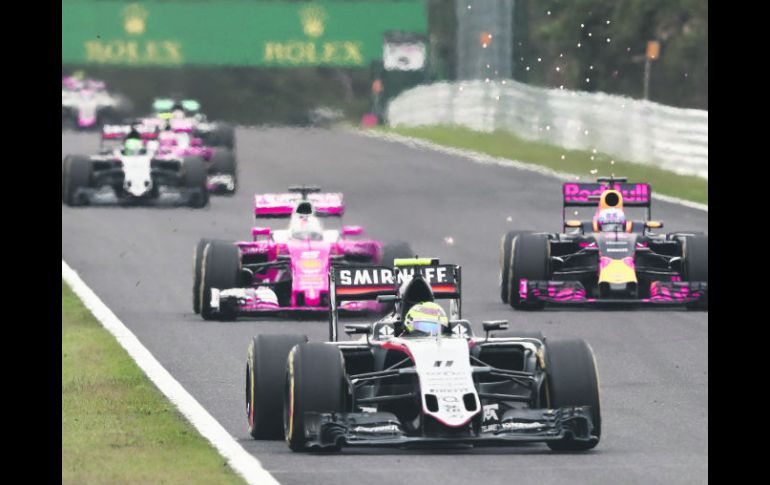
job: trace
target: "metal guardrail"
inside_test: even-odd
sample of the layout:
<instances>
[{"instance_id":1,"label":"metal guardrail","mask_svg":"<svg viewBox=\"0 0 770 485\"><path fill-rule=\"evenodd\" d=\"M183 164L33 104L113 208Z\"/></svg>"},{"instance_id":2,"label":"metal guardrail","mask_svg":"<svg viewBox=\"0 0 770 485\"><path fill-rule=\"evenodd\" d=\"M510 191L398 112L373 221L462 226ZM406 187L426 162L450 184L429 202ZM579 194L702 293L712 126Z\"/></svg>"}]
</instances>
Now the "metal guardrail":
<instances>
[{"instance_id":1,"label":"metal guardrail","mask_svg":"<svg viewBox=\"0 0 770 485\"><path fill-rule=\"evenodd\" d=\"M614 95L532 87L512 80L495 79L436 83L417 87L404 92L389 102L387 116L390 126L457 125L484 132L503 130L512 132L526 139L540 141L570 149L596 150L628 161L653 165L682 174L695 175L708 179L708 111L676 108Z\"/></svg>"}]
</instances>

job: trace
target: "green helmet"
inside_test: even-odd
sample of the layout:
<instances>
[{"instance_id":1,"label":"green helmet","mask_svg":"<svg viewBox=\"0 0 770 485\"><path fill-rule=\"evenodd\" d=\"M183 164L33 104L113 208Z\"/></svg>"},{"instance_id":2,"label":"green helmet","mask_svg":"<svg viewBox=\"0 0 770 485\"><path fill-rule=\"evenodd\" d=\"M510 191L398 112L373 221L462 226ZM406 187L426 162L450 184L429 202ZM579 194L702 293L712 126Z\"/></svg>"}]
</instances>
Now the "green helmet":
<instances>
[{"instance_id":1,"label":"green helmet","mask_svg":"<svg viewBox=\"0 0 770 485\"><path fill-rule=\"evenodd\" d=\"M404 320L404 335L415 336L435 336L448 331L448 319L442 307L436 303L430 302L424 302L413 305L408 312Z\"/></svg>"},{"instance_id":2,"label":"green helmet","mask_svg":"<svg viewBox=\"0 0 770 485\"><path fill-rule=\"evenodd\" d=\"M129 156L141 154L144 149L144 144L141 139L134 138L130 138L125 140L123 152L124 154Z\"/></svg>"}]
</instances>

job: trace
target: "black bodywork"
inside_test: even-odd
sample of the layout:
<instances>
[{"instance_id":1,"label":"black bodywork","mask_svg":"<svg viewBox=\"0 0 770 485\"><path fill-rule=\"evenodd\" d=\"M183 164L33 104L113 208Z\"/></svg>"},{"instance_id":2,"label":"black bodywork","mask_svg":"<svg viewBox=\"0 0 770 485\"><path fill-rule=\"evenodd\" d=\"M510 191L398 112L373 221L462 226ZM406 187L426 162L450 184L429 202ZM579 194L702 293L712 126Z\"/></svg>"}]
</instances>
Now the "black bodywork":
<instances>
[{"instance_id":1,"label":"black bodywork","mask_svg":"<svg viewBox=\"0 0 770 485\"><path fill-rule=\"evenodd\" d=\"M330 275L332 300L330 337L342 354L349 387L350 402L345 413L306 413L305 430L309 447L406 445L414 443L468 443L478 445L497 445L509 443L559 441L568 436L579 442L597 441L590 406L569 406L553 409L549 407L544 359L545 342L537 338L490 338L489 330L506 328L504 322L485 322L486 338L474 337L470 322L460 318L460 267L446 264L448 278L443 281L422 277L420 268L400 268L418 271L410 281L403 285L371 287L369 294L355 293L357 299L395 300L396 308L391 314L372 324L347 325L347 332L366 334L360 341L337 342L336 322L336 302L350 297L340 294L340 271L350 267L336 265ZM441 339L461 339L468 344L472 379L481 407L467 393L458 405L475 414L466 424L458 427L447 426L423 411L422 392L426 392L425 405L438 411L436 397L427 389L421 390L415 362L406 348L400 345L403 318L412 304L435 299L451 299L449 329ZM358 271L380 271L384 268L354 267Z\"/></svg>"}]
</instances>

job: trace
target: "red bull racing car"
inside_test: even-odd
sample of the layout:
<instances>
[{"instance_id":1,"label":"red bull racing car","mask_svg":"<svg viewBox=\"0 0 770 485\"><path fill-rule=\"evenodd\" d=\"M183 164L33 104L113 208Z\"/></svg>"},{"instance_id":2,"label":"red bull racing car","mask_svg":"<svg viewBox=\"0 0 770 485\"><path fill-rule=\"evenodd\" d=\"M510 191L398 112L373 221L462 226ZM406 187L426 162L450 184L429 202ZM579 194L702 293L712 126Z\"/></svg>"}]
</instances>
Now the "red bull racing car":
<instances>
[{"instance_id":1,"label":"red bull racing car","mask_svg":"<svg viewBox=\"0 0 770 485\"><path fill-rule=\"evenodd\" d=\"M598 178L597 183L564 183L563 188L563 233L512 231L502 236L500 281L502 301L517 309L541 309L548 304L628 304L683 305L691 309L708 309L708 235L697 232L656 233L664 224L651 219L651 189L648 183L627 183L625 178ZM591 220L567 220L566 213L567 207L596 207L595 213ZM640 207L645 209L644 220L632 220L626 217L625 208Z\"/></svg>"}]
</instances>

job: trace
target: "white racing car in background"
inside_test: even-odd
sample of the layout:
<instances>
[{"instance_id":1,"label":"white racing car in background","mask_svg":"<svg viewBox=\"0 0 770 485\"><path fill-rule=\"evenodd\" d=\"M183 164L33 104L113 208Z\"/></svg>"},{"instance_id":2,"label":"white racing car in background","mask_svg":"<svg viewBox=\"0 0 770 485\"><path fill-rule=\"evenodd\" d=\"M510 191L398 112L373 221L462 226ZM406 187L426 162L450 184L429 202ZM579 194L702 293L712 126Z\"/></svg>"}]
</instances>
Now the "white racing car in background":
<instances>
[{"instance_id":1,"label":"white racing car in background","mask_svg":"<svg viewBox=\"0 0 770 485\"><path fill-rule=\"evenodd\" d=\"M196 157L178 157L171 154L162 154L147 146L138 133L134 132L127 137L121 147L101 150L99 154L88 156L71 155L64 158L62 165L62 201L68 205L75 206L104 203L145 204L163 201L171 201L199 208L208 205L207 171L203 159Z\"/></svg>"}]
</instances>

